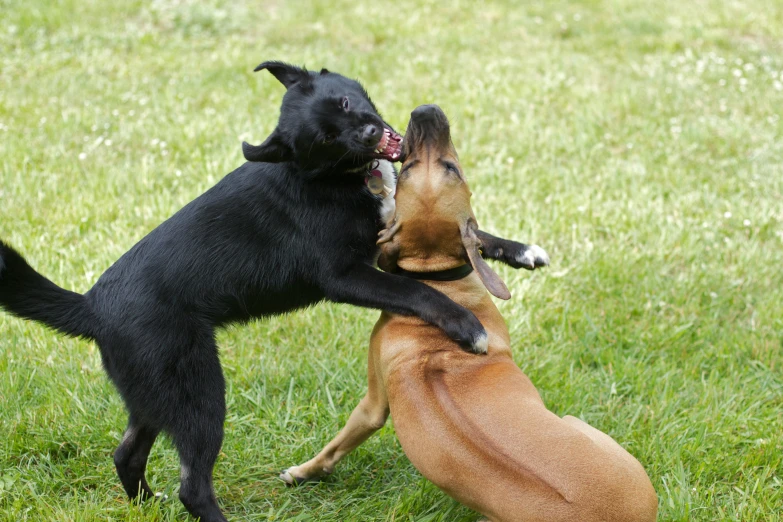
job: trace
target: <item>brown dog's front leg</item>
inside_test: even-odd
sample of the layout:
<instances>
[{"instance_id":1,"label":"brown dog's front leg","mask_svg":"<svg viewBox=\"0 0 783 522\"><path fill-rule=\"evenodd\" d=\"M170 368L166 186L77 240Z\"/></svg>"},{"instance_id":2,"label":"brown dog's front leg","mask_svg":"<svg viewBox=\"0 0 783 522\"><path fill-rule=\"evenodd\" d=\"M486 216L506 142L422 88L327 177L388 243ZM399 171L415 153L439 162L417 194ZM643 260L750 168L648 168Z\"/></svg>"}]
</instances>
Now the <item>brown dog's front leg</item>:
<instances>
[{"instance_id":1,"label":"brown dog's front leg","mask_svg":"<svg viewBox=\"0 0 783 522\"><path fill-rule=\"evenodd\" d=\"M336 437L324 447L318 455L306 463L288 468L279 477L288 484L293 486L322 478L332 473L337 463L344 457L360 445L385 424L389 414L389 403L382 383L378 377L374 362L374 346L371 345L368 364L368 392L352 412L346 424Z\"/></svg>"},{"instance_id":2,"label":"brown dog's front leg","mask_svg":"<svg viewBox=\"0 0 783 522\"><path fill-rule=\"evenodd\" d=\"M306 463L288 468L279 477L289 485L298 485L306 482L320 479L332 473L336 465L341 459L360 445L385 424L388 413L388 404L384 405L373 402L368 393L360 402L351 414L345 426L333 440L326 445L318 455Z\"/></svg>"},{"instance_id":3,"label":"brown dog's front leg","mask_svg":"<svg viewBox=\"0 0 783 522\"><path fill-rule=\"evenodd\" d=\"M549 265L550 261L548 254L540 247L536 245L528 245L514 241L497 237L480 230L475 233L482 244L482 257L486 259L491 259L499 261L509 265L514 268L523 268L531 270Z\"/></svg>"}]
</instances>

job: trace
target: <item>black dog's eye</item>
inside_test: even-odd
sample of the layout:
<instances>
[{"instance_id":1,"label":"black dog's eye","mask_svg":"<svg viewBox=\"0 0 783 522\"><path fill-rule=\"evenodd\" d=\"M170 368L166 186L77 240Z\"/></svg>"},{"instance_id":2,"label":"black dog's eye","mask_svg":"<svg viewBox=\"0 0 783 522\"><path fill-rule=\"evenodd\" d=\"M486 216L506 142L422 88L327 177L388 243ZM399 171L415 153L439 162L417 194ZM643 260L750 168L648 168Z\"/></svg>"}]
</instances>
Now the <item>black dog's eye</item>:
<instances>
[{"instance_id":1,"label":"black dog's eye","mask_svg":"<svg viewBox=\"0 0 783 522\"><path fill-rule=\"evenodd\" d=\"M337 137L337 133L329 133L325 136L324 143L329 144L335 141Z\"/></svg>"},{"instance_id":2,"label":"black dog's eye","mask_svg":"<svg viewBox=\"0 0 783 522\"><path fill-rule=\"evenodd\" d=\"M343 110L348 111L350 107L350 104L349 99L346 95L346 97L343 97L341 102L341 106Z\"/></svg>"}]
</instances>

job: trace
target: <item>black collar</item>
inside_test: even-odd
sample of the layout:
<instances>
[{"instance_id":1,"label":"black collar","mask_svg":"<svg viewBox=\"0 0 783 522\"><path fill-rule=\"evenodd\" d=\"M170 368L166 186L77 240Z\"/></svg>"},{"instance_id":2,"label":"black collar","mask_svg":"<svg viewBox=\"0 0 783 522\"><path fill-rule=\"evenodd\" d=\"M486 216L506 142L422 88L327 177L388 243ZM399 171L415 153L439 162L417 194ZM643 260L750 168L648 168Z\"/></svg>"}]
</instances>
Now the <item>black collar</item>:
<instances>
[{"instance_id":1,"label":"black collar","mask_svg":"<svg viewBox=\"0 0 783 522\"><path fill-rule=\"evenodd\" d=\"M419 280L442 281L453 281L465 278L466 277L473 272L473 267L468 263L454 268L445 270L430 272L411 272L398 267L394 273L406 277Z\"/></svg>"}]
</instances>

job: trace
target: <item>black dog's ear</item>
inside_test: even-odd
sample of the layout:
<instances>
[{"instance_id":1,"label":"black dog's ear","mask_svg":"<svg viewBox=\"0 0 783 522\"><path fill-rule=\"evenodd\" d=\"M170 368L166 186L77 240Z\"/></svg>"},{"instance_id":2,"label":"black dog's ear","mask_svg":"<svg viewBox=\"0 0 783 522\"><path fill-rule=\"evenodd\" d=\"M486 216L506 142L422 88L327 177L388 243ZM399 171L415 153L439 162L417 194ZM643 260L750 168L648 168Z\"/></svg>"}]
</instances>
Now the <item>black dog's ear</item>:
<instances>
[{"instance_id":1,"label":"black dog's ear","mask_svg":"<svg viewBox=\"0 0 783 522\"><path fill-rule=\"evenodd\" d=\"M321 75L329 74L331 72L326 69L327 68L322 68L320 72L320 76Z\"/></svg>"},{"instance_id":2,"label":"black dog's ear","mask_svg":"<svg viewBox=\"0 0 783 522\"><path fill-rule=\"evenodd\" d=\"M305 69L282 62L278 61L266 61L257 66L253 71L256 72L266 69L288 89L293 85L301 82L304 83L310 79L309 73Z\"/></svg>"},{"instance_id":3,"label":"black dog's ear","mask_svg":"<svg viewBox=\"0 0 783 522\"><path fill-rule=\"evenodd\" d=\"M281 138L276 129L261 145L255 146L243 141L242 148L244 157L248 161L255 162L278 163L288 161L293 159L293 151Z\"/></svg>"}]
</instances>

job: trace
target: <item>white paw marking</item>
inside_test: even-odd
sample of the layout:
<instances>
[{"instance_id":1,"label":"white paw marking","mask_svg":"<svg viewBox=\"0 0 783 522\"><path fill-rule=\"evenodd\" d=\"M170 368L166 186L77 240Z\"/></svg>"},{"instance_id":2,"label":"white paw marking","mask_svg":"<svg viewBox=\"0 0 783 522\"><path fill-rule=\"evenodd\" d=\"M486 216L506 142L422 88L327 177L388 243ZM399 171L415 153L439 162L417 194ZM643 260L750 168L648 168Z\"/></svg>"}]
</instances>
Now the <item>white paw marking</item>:
<instances>
[{"instance_id":1,"label":"white paw marking","mask_svg":"<svg viewBox=\"0 0 783 522\"><path fill-rule=\"evenodd\" d=\"M289 468L281 473L279 476L280 480L281 479L285 482L290 485L295 485L298 483L297 482L291 474L290 470L294 468Z\"/></svg>"},{"instance_id":2,"label":"white paw marking","mask_svg":"<svg viewBox=\"0 0 783 522\"><path fill-rule=\"evenodd\" d=\"M488 337L486 333L484 333L474 342L472 348L472 352L478 354L486 354L488 351Z\"/></svg>"},{"instance_id":3,"label":"white paw marking","mask_svg":"<svg viewBox=\"0 0 783 522\"><path fill-rule=\"evenodd\" d=\"M532 268L539 266L548 266L550 263L550 259L546 251L545 251L540 247L536 245L530 245L525 251L517 255L516 260L519 263Z\"/></svg>"},{"instance_id":4,"label":"white paw marking","mask_svg":"<svg viewBox=\"0 0 783 522\"><path fill-rule=\"evenodd\" d=\"M547 266L550 264L550 259L548 253L543 249L537 245L531 245L530 249L533 253L537 264Z\"/></svg>"},{"instance_id":5,"label":"white paw marking","mask_svg":"<svg viewBox=\"0 0 783 522\"><path fill-rule=\"evenodd\" d=\"M135 438L138 432L138 429L134 427L129 427L125 432L122 437L121 444L125 445L126 444L132 445Z\"/></svg>"}]
</instances>

